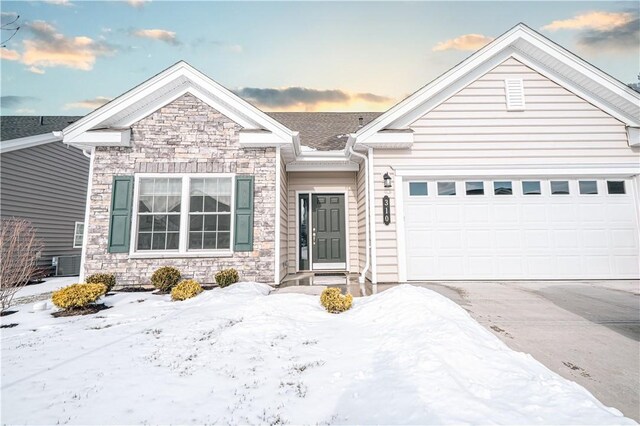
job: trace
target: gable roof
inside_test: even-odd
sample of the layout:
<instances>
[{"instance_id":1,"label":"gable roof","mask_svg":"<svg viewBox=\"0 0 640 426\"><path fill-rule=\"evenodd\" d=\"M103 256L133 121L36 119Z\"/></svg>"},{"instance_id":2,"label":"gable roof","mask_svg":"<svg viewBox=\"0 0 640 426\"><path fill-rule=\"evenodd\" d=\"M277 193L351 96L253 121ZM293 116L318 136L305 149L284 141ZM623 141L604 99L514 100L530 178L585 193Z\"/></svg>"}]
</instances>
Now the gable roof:
<instances>
[{"instance_id":1,"label":"gable roof","mask_svg":"<svg viewBox=\"0 0 640 426\"><path fill-rule=\"evenodd\" d=\"M160 108L187 93L194 95L246 129L262 129L270 132L284 144L294 145L296 141L296 134L260 110L183 61L182 60L92 112L63 130L64 143L83 144L78 138L87 132L99 130L122 130Z\"/></svg>"},{"instance_id":2,"label":"gable roof","mask_svg":"<svg viewBox=\"0 0 640 426\"><path fill-rule=\"evenodd\" d=\"M56 131L60 131L82 117L80 116L0 116L0 131L1 135L0 140L3 141L45 134Z\"/></svg>"},{"instance_id":3,"label":"gable roof","mask_svg":"<svg viewBox=\"0 0 640 426\"><path fill-rule=\"evenodd\" d=\"M374 119L382 114L382 112L268 112L267 114L283 124L291 130L299 132L300 144L307 147L320 151L340 150L344 149L349 134L355 132L362 125L366 125ZM359 122L360 118L362 118L362 123Z\"/></svg>"},{"instance_id":4,"label":"gable roof","mask_svg":"<svg viewBox=\"0 0 640 426\"><path fill-rule=\"evenodd\" d=\"M367 139L383 129L400 129L404 128L488 71L510 57L514 58L585 99L629 126L636 127L640 126L640 94L619 81L533 30L524 24L520 23L457 65L391 108L355 133L349 141L350 144L365 143Z\"/></svg>"}]
</instances>

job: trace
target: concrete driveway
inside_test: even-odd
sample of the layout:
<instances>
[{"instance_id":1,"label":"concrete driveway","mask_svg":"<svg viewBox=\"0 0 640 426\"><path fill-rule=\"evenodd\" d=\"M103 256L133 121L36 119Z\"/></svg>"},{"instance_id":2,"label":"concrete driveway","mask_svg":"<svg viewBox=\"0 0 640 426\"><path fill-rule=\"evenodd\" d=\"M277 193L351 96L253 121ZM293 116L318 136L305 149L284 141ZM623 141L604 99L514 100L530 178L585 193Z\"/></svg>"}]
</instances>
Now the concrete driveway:
<instances>
[{"instance_id":1,"label":"concrete driveway","mask_svg":"<svg viewBox=\"0 0 640 426\"><path fill-rule=\"evenodd\" d=\"M615 407L634 420L640 421L640 281L558 281L554 282L460 282L415 284L429 288L451 299L463 307L479 322L488 328L512 349L530 354L553 371L584 386L606 405ZM382 291L392 286L379 284L376 291Z\"/></svg>"}]
</instances>

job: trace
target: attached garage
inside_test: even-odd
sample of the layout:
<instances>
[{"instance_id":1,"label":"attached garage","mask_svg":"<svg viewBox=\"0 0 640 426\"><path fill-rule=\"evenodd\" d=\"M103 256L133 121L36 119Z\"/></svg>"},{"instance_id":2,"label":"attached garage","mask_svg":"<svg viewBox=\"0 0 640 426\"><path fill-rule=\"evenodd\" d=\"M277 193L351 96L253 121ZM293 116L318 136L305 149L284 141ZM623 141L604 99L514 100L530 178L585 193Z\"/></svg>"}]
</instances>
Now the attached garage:
<instances>
[{"instance_id":1,"label":"attached garage","mask_svg":"<svg viewBox=\"0 0 640 426\"><path fill-rule=\"evenodd\" d=\"M411 177L403 181L404 236L407 280L595 279L627 279L640 277L638 210L637 194L632 178L570 177L548 178L501 178L435 179Z\"/></svg>"}]
</instances>

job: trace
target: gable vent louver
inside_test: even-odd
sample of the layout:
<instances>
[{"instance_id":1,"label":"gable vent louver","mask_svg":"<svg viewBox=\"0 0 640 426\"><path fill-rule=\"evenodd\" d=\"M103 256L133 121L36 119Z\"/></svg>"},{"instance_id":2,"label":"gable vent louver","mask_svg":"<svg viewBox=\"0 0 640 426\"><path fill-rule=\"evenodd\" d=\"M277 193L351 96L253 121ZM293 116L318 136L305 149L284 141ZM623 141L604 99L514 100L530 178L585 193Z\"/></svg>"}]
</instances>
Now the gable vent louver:
<instances>
[{"instance_id":1,"label":"gable vent louver","mask_svg":"<svg viewBox=\"0 0 640 426\"><path fill-rule=\"evenodd\" d=\"M521 111L525 109L525 100L523 83L523 79L506 79L505 82L506 99L507 105L507 110L514 111Z\"/></svg>"}]
</instances>

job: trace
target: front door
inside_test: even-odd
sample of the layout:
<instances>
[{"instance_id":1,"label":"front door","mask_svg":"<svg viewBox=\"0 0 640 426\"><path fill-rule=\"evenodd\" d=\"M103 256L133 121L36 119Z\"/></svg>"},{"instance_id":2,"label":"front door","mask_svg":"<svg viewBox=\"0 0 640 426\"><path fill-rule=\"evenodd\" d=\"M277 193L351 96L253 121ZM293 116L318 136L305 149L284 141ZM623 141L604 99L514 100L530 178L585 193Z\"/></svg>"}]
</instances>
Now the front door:
<instances>
[{"instance_id":1,"label":"front door","mask_svg":"<svg viewBox=\"0 0 640 426\"><path fill-rule=\"evenodd\" d=\"M346 244L345 221L345 198L344 194L312 194L312 226L311 233L313 270L322 269L326 270L333 269L346 269Z\"/></svg>"}]
</instances>

